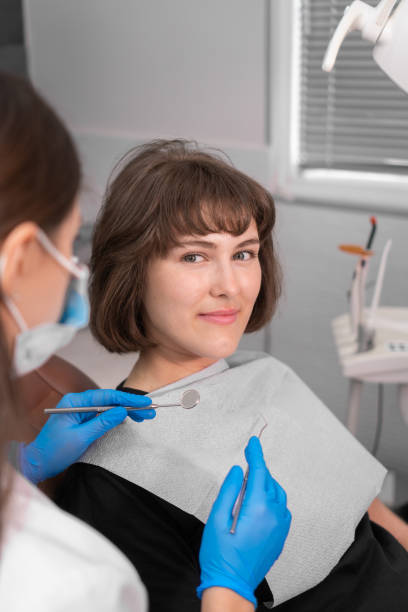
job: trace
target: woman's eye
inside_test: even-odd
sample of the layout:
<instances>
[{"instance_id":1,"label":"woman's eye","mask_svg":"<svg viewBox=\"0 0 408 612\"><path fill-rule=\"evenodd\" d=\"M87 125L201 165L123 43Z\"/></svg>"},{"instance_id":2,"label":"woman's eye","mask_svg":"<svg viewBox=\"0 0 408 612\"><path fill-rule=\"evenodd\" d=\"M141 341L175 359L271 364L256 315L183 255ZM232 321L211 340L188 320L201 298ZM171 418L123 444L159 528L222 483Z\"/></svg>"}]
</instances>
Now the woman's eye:
<instances>
[{"instance_id":1,"label":"woman's eye","mask_svg":"<svg viewBox=\"0 0 408 612\"><path fill-rule=\"evenodd\" d=\"M254 257L256 257L256 253L252 251L240 251L234 255L234 259L241 261L245 261L250 259Z\"/></svg>"},{"instance_id":2,"label":"woman's eye","mask_svg":"<svg viewBox=\"0 0 408 612\"><path fill-rule=\"evenodd\" d=\"M182 260L188 263L199 263L204 260L203 256L198 254L192 253L191 254L187 254L183 256Z\"/></svg>"}]
</instances>

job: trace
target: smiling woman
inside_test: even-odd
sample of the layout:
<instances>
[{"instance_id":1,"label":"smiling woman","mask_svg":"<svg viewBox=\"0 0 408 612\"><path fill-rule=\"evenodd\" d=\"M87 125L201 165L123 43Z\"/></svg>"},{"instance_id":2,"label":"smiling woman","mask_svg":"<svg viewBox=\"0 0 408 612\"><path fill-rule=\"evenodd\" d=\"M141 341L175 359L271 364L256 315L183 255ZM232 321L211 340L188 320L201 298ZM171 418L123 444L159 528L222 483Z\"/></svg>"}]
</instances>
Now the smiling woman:
<instances>
[{"instance_id":1,"label":"smiling woman","mask_svg":"<svg viewBox=\"0 0 408 612\"><path fill-rule=\"evenodd\" d=\"M138 350L141 355L118 388L135 393L147 393L161 402L173 403L183 390L194 387L200 394L200 405L192 412L169 407L150 423L137 427L128 422L99 442L69 472L58 498L60 504L97 528L118 545L136 565L149 592L150 611L197 612L201 607L195 591L200 581L198 557L202 530L226 469L232 462L241 463L246 440L268 422L262 441L266 463L285 488L293 521L284 552L257 588L258 610L270 609L273 602L286 612L331 610L333 601L339 603L335 610L359 611L408 610L408 592L405 576L408 569L407 554L387 532L372 527L365 512L380 488L385 471L357 442L288 367L266 354L235 352L243 334L259 329L271 319L280 293L280 274L272 237L276 212L271 194L220 157L198 149L196 145L177 140L153 142L130 152L120 165L108 189L95 231L92 256L91 315L93 333L108 350L119 353Z\"/></svg>"},{"instance_id":2,"label":"smiling woman","mask_svg":"<svg viewBox=\"0 0 408 612\"><path fill-rule=\"evenodd\" d=\"M157 141L130 151L120 163L108 190L94 236L91 270L91 326L94 334L107 349L116 352L142 351L128 379L128 385L148 391L198 370L234 352L243 333L258 330L271 317L280 293L280 269L275 255L271 233L275 222L275 209L271 195L252 179L232 168L222 156L203 152L194 143Z\"/></svg>"},{"instance_id":3,"label":"smiling woman","mask_svg":"<svg viewBox=\"0 0 408 612\"><path fill-rule=\"evenodd\" d=\"M272 317L280 291L280 268L275 254L271 233L276 219L272 196L256 182L234 168L222 157L202 151L195 144L182 141L156 141L130 151L119 164L119 171L111 182L94 235L91 269L91 326L95 335L106 348L114 352L142 351L128 379L128 385L147 391L197 371L234 352L243 333L258 330Z\"/></svg>"}]
</instances>

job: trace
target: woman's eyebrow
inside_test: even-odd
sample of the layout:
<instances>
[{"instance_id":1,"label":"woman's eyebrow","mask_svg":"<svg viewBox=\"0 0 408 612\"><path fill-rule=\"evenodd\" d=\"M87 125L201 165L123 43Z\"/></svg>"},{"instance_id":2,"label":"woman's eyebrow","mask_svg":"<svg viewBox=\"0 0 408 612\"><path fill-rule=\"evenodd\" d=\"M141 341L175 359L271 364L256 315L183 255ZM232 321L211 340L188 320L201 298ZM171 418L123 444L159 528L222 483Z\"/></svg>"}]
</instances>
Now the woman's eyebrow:
<instances>
[{"instance_id":1,"label":"woman's eyebrow","mask_svg":"<svg viewBox=\"0 0 408 612\"><path fill-rule=\"evenodd\" d=\"M192 241L184 241L180 243L180 247L185 247L189 246L207 248L217 248L217 244L208 241L202 240L194 240ZM260 241L256 238L252 238L244 241L235 246L235 248L240 248L245 246L254 245L259 245Z\"/></svg>"},{"instance_id":2,"label":"woman's eyebrow","mask_svg":"<svg viewBox=\"0 0 408 612\"><path fill-rule=\"evenodd\" d=\"M238 244L237 247L241 247L253 245L259 245L260 243L259 239L257 238L253 238L244 241Z\"/></svg>"}]
</instances>

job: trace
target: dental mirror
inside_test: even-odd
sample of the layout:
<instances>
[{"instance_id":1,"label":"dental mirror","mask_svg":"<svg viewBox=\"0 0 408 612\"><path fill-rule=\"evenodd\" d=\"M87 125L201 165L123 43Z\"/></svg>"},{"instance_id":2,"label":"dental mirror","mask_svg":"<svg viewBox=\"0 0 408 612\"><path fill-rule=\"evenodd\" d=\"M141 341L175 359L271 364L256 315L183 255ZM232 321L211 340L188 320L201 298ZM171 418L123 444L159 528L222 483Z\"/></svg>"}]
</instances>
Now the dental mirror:
<instances>
[{"instance_id":1,"label":"dental mirror","mask_svg":"<svg viewBox=\"0 0 408 612\"><path fill-rule=\"evenodd\" d=\"M168 404L157 404L153 403L145 407L127 407L127 411L137 411L149 409L155 409L169 407L181 407L188 410L197 406L200 400L200 396L199 391L192 389L183 392L180 402ZM94 406L92 407L82 407L76 408L72 407L64 408L50 408L44 409L44 413L51 414L78 413L93 412L101 413L107 411L114 406Z\"/></svg>"},{"instance_id":2,"label":"dental mirror","mask_svg":"<svg viewBox=\"0 0 408 612\"><path fill-rule=\"evenodd\" d=\"M191 409L198 405L200 399L200 395L198 391L193 389L191 389L183 392L181 399L179 403L169 404L152 404L146 407L147 409L152 408L173 407L180 406L185 409Z\"/></svg>"}]
</instances>

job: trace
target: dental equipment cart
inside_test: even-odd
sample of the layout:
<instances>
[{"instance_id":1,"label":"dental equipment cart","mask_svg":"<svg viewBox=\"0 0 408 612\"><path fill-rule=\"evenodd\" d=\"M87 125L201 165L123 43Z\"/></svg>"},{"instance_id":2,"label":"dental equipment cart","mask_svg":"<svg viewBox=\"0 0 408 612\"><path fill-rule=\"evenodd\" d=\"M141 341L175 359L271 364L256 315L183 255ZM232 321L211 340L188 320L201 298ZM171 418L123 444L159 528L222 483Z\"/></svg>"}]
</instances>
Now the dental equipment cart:
<instances>
[{"instance_id":1,"label":"dental equipment cart","mask_svg":"<svg viewBox=\"0 0 408 612\"><path fill-rule=\"evenodd\" d=\"M404 422L408 425L408 308L381 307L376 309L376 316L373 328L373 341L370 349L358 352L358 344L356 336L352 329L350 317L348 313L335 318L332 323L332 327L337 350L344 376L350 379L347 425L348 429L355 435L357 431L363 382L382 383L391 383L399 385L399 405ZM370 317L369 309L364 309L362 315L362 322L363 328Z\"/></svg>"}]
</instances>

